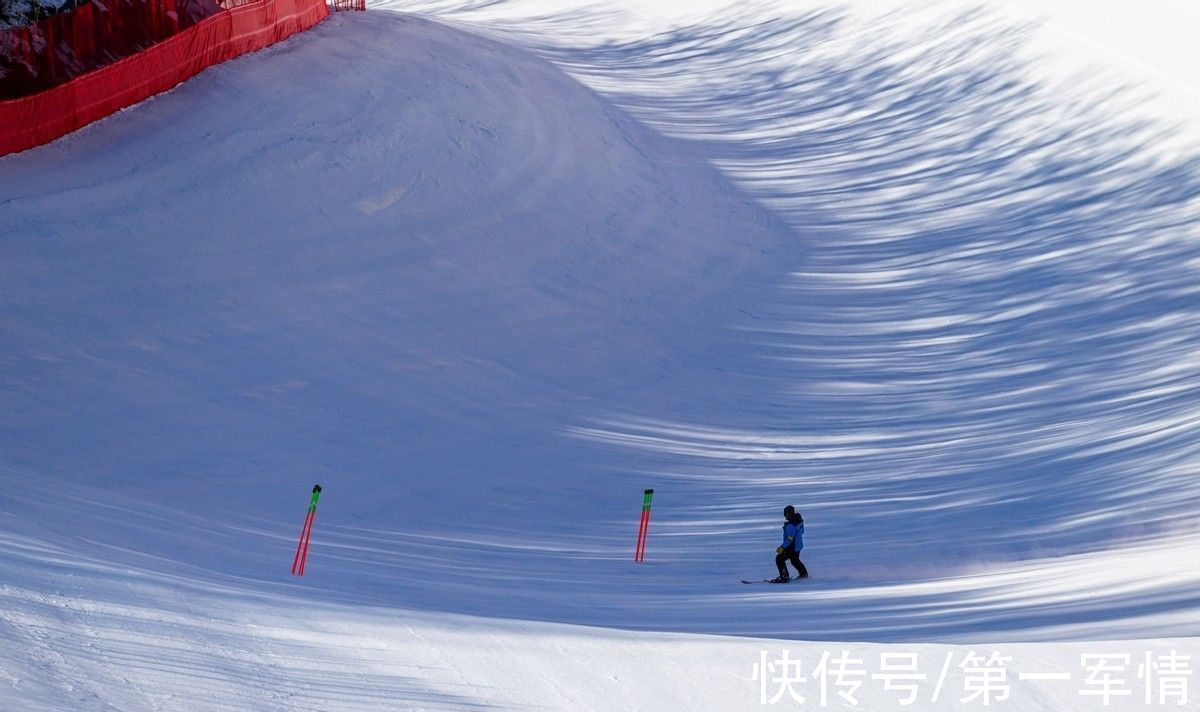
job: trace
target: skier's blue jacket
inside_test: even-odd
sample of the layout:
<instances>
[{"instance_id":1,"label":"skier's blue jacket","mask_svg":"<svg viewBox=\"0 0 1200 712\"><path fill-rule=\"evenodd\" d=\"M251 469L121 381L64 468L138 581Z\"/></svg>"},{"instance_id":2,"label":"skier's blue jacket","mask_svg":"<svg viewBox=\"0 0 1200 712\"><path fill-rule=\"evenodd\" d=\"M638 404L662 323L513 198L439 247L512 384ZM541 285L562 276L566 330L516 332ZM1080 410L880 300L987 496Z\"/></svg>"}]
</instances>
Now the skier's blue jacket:
<instances>
[{"instance_id":1,"label":"skier's blue jacket","mask_svg":"<svg viewBox=\"0 0 1200 712\"><path fill-rule=\"evenodd\" d=\"M786 549L793 548L798 551L803 549L803 542L804 524L802 521L795 524L788 522L783 527L783 540L780 546Z\"/></svg>"}]
</instances>

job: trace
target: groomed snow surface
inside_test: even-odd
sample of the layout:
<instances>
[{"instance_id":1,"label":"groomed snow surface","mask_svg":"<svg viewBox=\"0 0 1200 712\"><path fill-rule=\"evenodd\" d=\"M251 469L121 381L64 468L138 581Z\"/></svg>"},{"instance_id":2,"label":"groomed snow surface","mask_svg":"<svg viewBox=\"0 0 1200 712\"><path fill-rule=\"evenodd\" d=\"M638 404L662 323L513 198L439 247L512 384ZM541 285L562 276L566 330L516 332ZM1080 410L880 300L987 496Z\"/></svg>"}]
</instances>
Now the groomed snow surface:
<instances>
[{"instance_id":1,"label":"groomed snow surface","mask_svg":"<svg viewBox=\"0 0 1200 712\"><path fill-rule=\"evenodd\" d=\"M1045 21L1009 5L965 12L959 3L782 4L501 2L452 0L389 4L331 18L303 36L207 71L178 88L42 148L0 159L0 708L6 710L745 709L1096 710L1200 709L1200 162L1196 148L1194 54L1113 29L1125 5L1067 3ZM772 575L781 508L791 502L805 514L809 581L783 586L739 584ZM310 489L324 485L305 577L288 575ZM631 562L643 488L656 489L646 563ZM891 671L926 676L915 682L874 677ZM1161 12L1164 29L1192 10ZM1152 2L1137 27L1156 26Z\"/></svg>"}]
</instances>

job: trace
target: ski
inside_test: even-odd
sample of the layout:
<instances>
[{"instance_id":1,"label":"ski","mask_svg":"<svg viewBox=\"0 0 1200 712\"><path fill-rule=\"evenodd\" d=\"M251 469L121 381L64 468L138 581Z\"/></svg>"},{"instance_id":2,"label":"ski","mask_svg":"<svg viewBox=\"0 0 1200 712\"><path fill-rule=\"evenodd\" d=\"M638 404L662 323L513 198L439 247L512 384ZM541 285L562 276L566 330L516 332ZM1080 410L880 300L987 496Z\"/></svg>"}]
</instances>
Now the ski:
<instances>
[{"instance_id":1,"label":"ski","mask_svg":"<svg viewBox=\"0 0 1200 712\"><path fill-rule=\"evenodd\" d=\"M793 578L786 582L777 582L771 579L751 580L741 580L741 583L746 584L758 584L762 583L769 584L783 584L802 580L806 580L812 577L800 577L796 578Z\"/></svg>"}]
</instances>

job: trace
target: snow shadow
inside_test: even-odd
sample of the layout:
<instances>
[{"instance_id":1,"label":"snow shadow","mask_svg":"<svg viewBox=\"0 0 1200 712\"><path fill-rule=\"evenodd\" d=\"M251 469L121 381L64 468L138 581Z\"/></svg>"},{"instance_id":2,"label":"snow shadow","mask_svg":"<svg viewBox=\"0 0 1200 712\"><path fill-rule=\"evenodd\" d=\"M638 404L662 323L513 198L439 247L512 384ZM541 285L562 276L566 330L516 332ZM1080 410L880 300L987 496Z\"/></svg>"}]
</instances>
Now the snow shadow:
<instances>
[{"instance_id":1,"label":"snow shadow","mask_svg":"<svg viewBox=\"0 0 1200 712\"><path fill-rule=\"evenodd\" d=\"M1096 636L1129 635L1128 621L1143 619L1146 632L1195 631L1184 614L1200 602L1187 584L1167 580L1177 558L1196 561L1200 384L1200 153L1179 149L1178 129L1138 112L1147 90L1114 82L1100 71L1057 80L1043 76L1029 40L1035 30L975 9L950 17L902 12L865 20L844 10L761 12L739 8L647 38L620 36L615 10L597 9L513 22L481 21L478 27L539 52L655 130L687 142L797 234L794 249L772 254L787 278L756 291L729 339L715 338L672 383L620 403L569 431L616 454L587 456L618 478L659 489L655 549L669 576L686 585L739 574L769 546L782 504L795 502L809 518L809 568L830 578L843 603L803 601L818 623L797 623L795 635L890 637L972 634L1019 636L1022 625L1048 636L1053 622ZM987 593L920 591L887 600L891 584L943 580L969 587L979 571L1017 571L1026 562L1046 568L1045 586L1061 594L996 604ZM1147 570L1097 578L1063 558L1122 549L1161 559ZM700 594L686 600L711 629L757 630L745 608L724 616ZM1095 567L1132 565L1116 553L1087 559ZM1140 576L1153 583L1130 594L1125 583ZM1151 553L1159 541L1182 543L1169 554ZM1074 572L1079 586L1056 580L1054 570Z\"/></svg>"},{"instance_id":2,"label":"snow shadow","mask_svg":"<svg viewBox=\"0 0 1200 712\"><path fill-rule=\"evenodd\" d=\"M689 385L701 398L608 416L576 433L646 455L646 472L696 484L724 519L743 520L793 501L815 518L821 557L840 570L891 568L898 576L943 566L1103 549L1193 530L1197 524L1200 404L1200 156L1161 148L1177 128L1137 117L1141 90L1092 74L1068 83L1042 79L1028 41L1033 27L1014 26L980 10L931 21L902 12L865 21L833 9L794 17L727 13L647 39L600 41L585 49L547 44L555 20L525 41L655 129L688 141L801 236L786 281L754 307L701 386ZM701 512L693 531L700 539L713 512ZM721 534L702 544L706 548L734 544Z\"/></svg>"}]
</instances>

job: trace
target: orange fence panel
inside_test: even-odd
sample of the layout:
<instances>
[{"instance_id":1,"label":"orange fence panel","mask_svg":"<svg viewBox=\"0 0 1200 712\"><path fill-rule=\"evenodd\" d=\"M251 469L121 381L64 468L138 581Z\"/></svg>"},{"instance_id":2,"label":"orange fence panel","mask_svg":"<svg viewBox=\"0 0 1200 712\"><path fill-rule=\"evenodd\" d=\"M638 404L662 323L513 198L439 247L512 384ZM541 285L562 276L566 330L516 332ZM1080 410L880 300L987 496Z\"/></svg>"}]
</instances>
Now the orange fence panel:
<instances>
[{"instance_id":1,"label":"orange fence panel","mask_svg":"<svg viewBox=\"0 0 1200 712\"><path fill-rule=\"evenodd\" d=\"M262 48L315 25L329 15L326 0L261 0L217 11L147 47L34 94L0 101L0 156L40 145L170 88L213 65ZM168 30L186 13L178 11L155 13L157 27ZM44 33L41 38L25 36L31 43L28 52L15 54L28 57L50 36ZM96 35L84 33L77 46L85 49ZM114 21L104 29L116 36L123 32ZM62 52L51 52L53 64L64 65ZM174 0L175 7L182 7L185 3L210 0ZM68 25L56 25L53 33ZM92 21L91 28L105 23Z\"/></svg>"}]
</instances>

